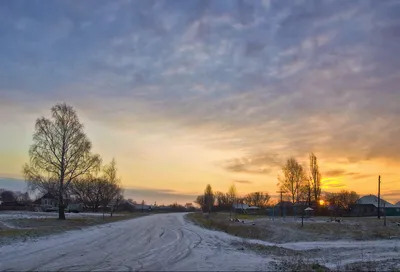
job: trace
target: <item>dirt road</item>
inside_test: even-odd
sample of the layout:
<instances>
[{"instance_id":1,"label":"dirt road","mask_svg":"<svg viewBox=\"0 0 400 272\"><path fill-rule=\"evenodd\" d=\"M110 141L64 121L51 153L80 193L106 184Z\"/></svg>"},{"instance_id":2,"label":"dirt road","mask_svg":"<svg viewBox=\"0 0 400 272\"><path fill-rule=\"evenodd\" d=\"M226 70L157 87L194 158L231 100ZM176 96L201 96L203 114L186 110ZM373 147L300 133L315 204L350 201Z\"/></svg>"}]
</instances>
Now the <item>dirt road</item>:
<instances>
[{"instance_id":1,"label":"dirt road","mask_svg":"<svg viewBox=\"0 0 400 272\"><path fill-rule=\"evenodd\" d=\"M214 232L203 229L186 222L181 214L160 214L109 224L42 238L37 241L8 245L0 248L0 271L15 271L27 270L42 271L152 271L157 270L208 271L212 270L227 271L249 271L266 270L268 260L251 252L239 251L231 245L231 237L222 233Z\"/></svg>"}]
</instances>

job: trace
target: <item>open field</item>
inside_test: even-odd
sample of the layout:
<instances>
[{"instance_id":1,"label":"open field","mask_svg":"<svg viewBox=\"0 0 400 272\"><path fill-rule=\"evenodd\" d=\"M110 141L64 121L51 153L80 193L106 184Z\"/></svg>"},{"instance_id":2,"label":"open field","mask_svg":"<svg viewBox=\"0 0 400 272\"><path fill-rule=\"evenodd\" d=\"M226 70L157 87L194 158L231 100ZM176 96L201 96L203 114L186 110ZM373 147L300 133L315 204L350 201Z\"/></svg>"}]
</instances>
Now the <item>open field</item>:
<instances>
[{"instance_id":1,"label":"open field","mask_svg":"<svg viewBox=\"0 0 400 272\"><path fill-rule=\"evenodd\" d=\"M305 219L303 227L301 225L301 218L288 217L284 218L275 217L275 220L265 216L237 215L238 220L244 220L245 223L229 221L229 213L212 213L208 219L200 213L188 214L188 218L199 225L211 229L220 230L239 237L247 238L258 239L275 243L285 243L303 241L322 241L345 240L355 240L362 241L367 240L400 238L400 228L397 224L400 220L400 218L387 218L387 226L383 226L383 219L379 220L375 218L351 218L347 217L343 218L339 218L342 222L326 222L331 220L327 217L321 217Z\"/></svg>"},{"instance_id":2,"label":"open field","mask_svg":"<svg viewBox=\"0 0 400 272\"><path fill-rule=\"evenodd\" d=\"M274 270L283 271L400 271L400 228L396 223L400 218L387 218L387 226L383 227L383 219L379 220L375 218L340 218L343 222L326 222L330 218L316 218L305 220L302 228L300 219L294 219L293 217L277 218L273 221L269 217L245 215L236 215L241 222L231 222L229 214L224 213L204 215L200 212L186 215L189 220L202 227L225 232L242 239L231 242L238 250L253 251L260 255L276 260Z\"/></svg>"},{"instance_id":3,"label":"open field","mask_svg":"<svg viewBox=\"0 0 400 272\"><path fill-rule=\"evenodd\" d=\"M54 212L53 213L35 212L0 212L0 245L12 243L18 241L25 241L29 239L35 239L41 236L52 234L60 233L71 230L80 229L86 227L130 219L146 215L141 213L127 214L115 214L111 218L109 214L105 214L104 220L102 213L70 213L66 214L67 220L57 220L58 214Z\"/></svg>"}]
</instances>

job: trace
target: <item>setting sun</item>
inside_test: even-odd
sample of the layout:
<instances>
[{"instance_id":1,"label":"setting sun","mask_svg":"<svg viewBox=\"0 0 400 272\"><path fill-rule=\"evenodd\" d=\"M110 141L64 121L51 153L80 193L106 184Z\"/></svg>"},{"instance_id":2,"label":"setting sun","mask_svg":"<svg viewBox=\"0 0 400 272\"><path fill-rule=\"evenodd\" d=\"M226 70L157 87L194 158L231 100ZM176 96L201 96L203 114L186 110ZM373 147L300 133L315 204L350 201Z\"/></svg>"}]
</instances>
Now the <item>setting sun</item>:
<instances>
[{"instance_id":1,"label":"setting sun","mask_svg":"<svg viewBox=\"0 0 400 272\"><path fill-rule=\"evenodd\" d=\"M323 200L319 200L319 203L322 207L325 203L325 201Z\"/></svg>"}]
</instances>

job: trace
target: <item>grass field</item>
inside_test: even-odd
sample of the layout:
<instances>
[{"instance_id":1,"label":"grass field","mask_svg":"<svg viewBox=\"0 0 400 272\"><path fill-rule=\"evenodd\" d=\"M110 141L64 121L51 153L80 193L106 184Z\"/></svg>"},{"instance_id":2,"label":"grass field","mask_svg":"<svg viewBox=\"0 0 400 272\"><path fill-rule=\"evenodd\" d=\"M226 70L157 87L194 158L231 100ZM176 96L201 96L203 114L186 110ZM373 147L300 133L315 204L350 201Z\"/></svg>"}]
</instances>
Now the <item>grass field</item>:
<instances>
[{"instance_id":1,"label":"grass field","mask_svg":"<svg viewBox=\"0 0 400 272\"><path fill-rule=\"evenodd\" d=\"M343 222L327 222L328 218L313 218L305 221L302 228L300 219L291 217L271 219L265 216L237 215L238 219L245 222L230 222L230 215L226 213L218 213L207 215L200 213L187 214L187 219L202 227L227 233L244 239L231 243L238 250L250 250L262 255L276 260L274 270L279 271L400 271L400 228L396 223L400 218L387 218L387 227L383 226L383 219L379 220L375 218L341 218ZM257 242L259 240L265 242Z\"/></svg>"},{"instance_id":2,"label":"grass field","mask_svg":"<svg viewBox=\"0 0 400 272\"><path fill-rule=\"evenodd\" d=\"M59 220L55 217L31 218L27 218L3 220L0 225L0 244L6 244L18 241L24 241L28 239L33 239L41 236L65 232L70 230L74 230L96 225L109 223L136 218L147 215L146 213L135 213L133 214L125 214L111 217L107 214L104 218L101 216L85 216L73 218L67 218L67 220Z\"/></svg>"},{"instance_id":3,"label":"grass field","mask_svg":"<svg viewBox=\"0 0 400 272\"><path fill-rule=\"evenodd\" d=\"M400 227L395 223L400 221L400 218L387 218L387 226L383 226L383 219L379 220L375 218L341 218L342 223L332 222L327 222L328 218L314 218L304 221L303 227L301 224L301 219L290 217L283 219L276 217L274 221L265 216L241 215L237 215L237 219L246 221L245 223L237 222L230 222L228 213L216 213L205 216L201 213L193 213L186 216L196 224L206 228L219 230L239 237L257 239L277 243L283 243L303 241L321 241L344 240L356 240L360 241L367 240L385 239L400 238Z\"/></svg>"}]
</instances>

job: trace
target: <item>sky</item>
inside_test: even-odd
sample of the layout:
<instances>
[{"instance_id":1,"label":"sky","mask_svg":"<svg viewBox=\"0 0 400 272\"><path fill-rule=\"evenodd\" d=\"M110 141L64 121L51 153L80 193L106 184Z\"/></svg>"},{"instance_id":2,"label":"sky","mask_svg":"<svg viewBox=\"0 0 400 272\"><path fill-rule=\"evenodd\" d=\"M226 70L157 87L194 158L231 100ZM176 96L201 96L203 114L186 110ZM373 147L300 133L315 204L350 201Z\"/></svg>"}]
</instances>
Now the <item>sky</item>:
<instances>
[{"instance_id":1,"label":"sky","mask_svg":"<svg viewBox=\"0 0 400 272\"><path fill-rule=\"evenodd\" d=\"M378 175L382 176L382 197L393 202L400 201L400 125L399 121L400 107L400 1L394 0L346 0L208 1L181 0L171 1L112 1L96 0L74 1L24 0L0 0L0 187L23 188L22 164L29 161L28 153L36 118L50 115L50 108L57 103L66 102L76 110L93 145L93 152L100 154L106 163L115 157L127 198L159 204L192 202L210 183L215 191L226 191L233 182L240 194L263 190L273 196L277 195L277 178L286 159L293 156L307 168L309 152L314 152L319 160L324 191L355 190L360 194L376 194Z\"/></svg>"}]
</instances>

